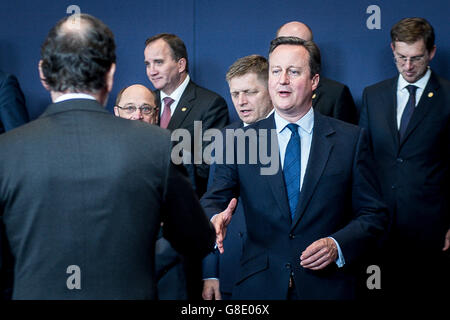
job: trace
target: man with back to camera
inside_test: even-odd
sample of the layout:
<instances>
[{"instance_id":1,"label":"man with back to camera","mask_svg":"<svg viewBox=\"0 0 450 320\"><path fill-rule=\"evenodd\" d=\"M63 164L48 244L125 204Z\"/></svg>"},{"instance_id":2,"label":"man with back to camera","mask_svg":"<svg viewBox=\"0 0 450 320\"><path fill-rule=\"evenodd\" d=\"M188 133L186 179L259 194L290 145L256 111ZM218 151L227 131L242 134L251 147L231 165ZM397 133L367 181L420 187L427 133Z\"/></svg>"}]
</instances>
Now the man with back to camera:
<instances>
[{"instance_id":1,"label":"man with back to camera","mask_svg":"<svg viewBox=\"0 0 450 320\"><path fill-rule=\"evenodd\" d=\"M240 120L229 125L224 129L235 129L245 127L267 117L272 112L273 107L267 87L268 83L268 64L267 59L259 55L250 55L239 59L230 66L226 75L226 79L229 86L230 94L235 108ZM238 275L239 259L242 253L242 247L246 234L246 228L241 200L239 201L232 221L227 230L227 238L225 242L227 249L222 256L216 251L208 255L203 262L203 299L208 300L231 299L232 291L234 283ZM215 167L213 163L210 170L210 183L212 183Z\"/></svg>"},{"instance_id":2,"label":"man with back to camera","mask_svg":"<svg viewBox=\"0 0 450 320\"><path fill-rule=\"evenodd\" d=\"M348 87L341 83L321 76L319 84L315 90L313 96L313 108L325 115L345 121L356 125L358 121L358 113L352 96ZM304 23L296 21L292 21L285 24L278 29L277 33L277 37L282 36L292 36L300 38L304 40L313 41L313 34L311 29Z\"/></svg>"},{"instance_id":3,"label":"man with back to camera","mask_svg":"<svg viewBox=\"0 0 450 320\"><path fill-rule=\"evenodd\" d=\"M98 19L88 14L64 17L50 31L42 46L39 70L42 84L49 91L53 102L38 119L0 136L0 212L2 216L1 236L5 235L14 260L13 299L155 299L154 247L161 220L165 225L165 236L176 249L186 254L201 257L214 248L214 230L205 216L182 167L173 164L170 157L172 144L168 133L158 127L137 121L130 121L113 116L103 108L113 84L116 57L114 37L109 28ZM78 24L71 21L78 16Z\"/></svg>"},{"instance_id":4,"label":"man with back to camera","mask_svg":"<svg viewBox=\"0 0 450 320\"><path fill-rule=\"evenodd\" d=\"M450 147L450 82L440 77L428 66L436 52L434 28L424 18L404 18L394 25L391 30L391 48L399 74L395 77L364 88L360 125L367 130L370 146L373 150L377 168L376 172L381 182L382 193L390 214L390 224L381 254L381 293L383 297L394 298L442 298L441 292L448 289L449 283L450 211Z\"/></svg>"},{"instance_id":5,"label":"man with back to camera","mask_svg":"<svg viewBox=\"0 0 450 320\"><path fill-rule=\"evenodd\" d=\"M264 162L237 164L236 145L226 145L223 152L233 151L234 161L223 164L215 163L214 182L200 201L216 228L216 242L220 252L224 251L223 239L236 204L236 198L241 196L247 228L247 236L244 243L238 277L231 296L236 299L350 299L355 297L355 275L353 268L364 255L369 253L384 230L386 219L385 209L380 200L377 182L373 174L372 161L363 130L353 125L321 115L312 109L312 95L319 82L320 64L320 51L312 41L305 41L296 37L278 37L272 41L269 53L269 71L268 88L275 111L272 115L245 128L244 131L254 130L268 141L272 141L272 135L276 134L276 145L270 144L270 149L279 155L281 167L275 174L263 174ZM249 143L245 147L245 157L251 157ZM256 147L262 147L259 139Z\"/></svg>"}]
</instances>

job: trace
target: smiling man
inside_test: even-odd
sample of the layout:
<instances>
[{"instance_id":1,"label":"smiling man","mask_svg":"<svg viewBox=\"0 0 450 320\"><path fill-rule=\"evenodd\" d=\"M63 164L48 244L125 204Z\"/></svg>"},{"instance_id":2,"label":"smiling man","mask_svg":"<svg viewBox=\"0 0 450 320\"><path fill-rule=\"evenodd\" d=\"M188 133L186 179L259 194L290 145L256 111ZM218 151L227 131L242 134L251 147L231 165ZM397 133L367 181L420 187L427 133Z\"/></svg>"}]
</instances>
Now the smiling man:
<instances>
[{"instance_id":1,"label":"smiling man","mask_svg":"<svg viewBox=\"0 0 450 320\"><path fill-rule=\"evenodd\" d=\"M355 297L355 276L353 269L362 255L369 252L375 240L384 229L386 219L385 210L381 202L363 129L320 114L312 109L312 95L319 82L320 63L320 52L315 43L294 37L280 37L273 40L269 52L269 66L268 89L275 111L272 115L243 129L254 130L269 140L276 133L282 169L273 175L261 175L259 170L264 164L237 163L236 146L233 151L234 163L216 164L213 182L201 202L216 228L216 241L220 252L227 251L223 239L238 197L242 203L247 229L238 273L232 294L232 299L347 299ZM245 151L248 155L251 149L248 145Z\"/></svg>"},{"instance_id":2,"label":"smiling man","mask_svg":"<svg viewBox=\"0 0 450 320\"><path fill-rule=\"evenodd\" d=\"M450 209L450 94L450 82L438 76L429 66L436 52L434 28L424 18L404 18L391 28L391 47L394 59L399 75L366 88L363 94L363 105L359 124L368 131L370 145L373 150L384 197L390 211L391 225L382 256L383 289L391 297L412 297L417 298L436 294L449 287Z\"/></svg>"}]
</instances>

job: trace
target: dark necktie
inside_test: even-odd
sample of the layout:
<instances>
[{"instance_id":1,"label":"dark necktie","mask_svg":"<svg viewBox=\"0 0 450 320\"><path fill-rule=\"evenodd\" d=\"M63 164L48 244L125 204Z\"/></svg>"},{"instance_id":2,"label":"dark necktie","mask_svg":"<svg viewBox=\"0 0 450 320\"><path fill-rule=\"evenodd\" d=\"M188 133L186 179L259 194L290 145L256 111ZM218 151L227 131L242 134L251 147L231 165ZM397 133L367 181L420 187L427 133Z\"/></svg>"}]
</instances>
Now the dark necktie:
<instances>
[{"instance_id":1,"label":"dark necktie","mask_svg":"<svg viewBox=\"0 0 450 320\"><path fill-rule=\"evenodd\" d=\"M284 161L283 171L289 204L291 216L293 218L297 207L300 190L300 165L301 161L300 144L300 137L298 133L298 125L291 123L287 125L287 126L291 132L291 136L287 146Z\"/></svg>"},{"instance_id":2,"label":"dark necktie","mask_svg":"<svg viewBox=\"0 0 450 320\"><path fill-rule=\"evenodd\" d=\"M402 140L406 131L409 122L411 118L415 108L416 102L416 97L415 99L417 87L414 85L408 85L406 87L409 92L409 98L402 115L400 124L399 133L400 140Z\"/></svg>"},{"instance_id":3,"label":"dark necktie","mask_svg":"<svg viewBox=\"0 0 450 320\"><path fill-rule=\"evenodd\" d=\"M170 107L171 105L174 101L173 99L169 97L166 97L163 99L164 103L164 110L161 116L160 123L160 127L163 128L167 128L171 118L171 111Z\"/></svg>"}]
</instances>

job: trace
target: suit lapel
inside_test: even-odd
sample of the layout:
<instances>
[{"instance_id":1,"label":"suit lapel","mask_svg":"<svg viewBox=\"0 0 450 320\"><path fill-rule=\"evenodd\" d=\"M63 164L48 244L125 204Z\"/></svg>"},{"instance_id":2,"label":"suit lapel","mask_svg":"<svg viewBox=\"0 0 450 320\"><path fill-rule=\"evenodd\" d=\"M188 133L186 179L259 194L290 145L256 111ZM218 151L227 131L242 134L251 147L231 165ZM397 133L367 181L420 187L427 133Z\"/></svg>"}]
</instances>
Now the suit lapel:
<instances>
[{"instance_id":1,"label":"suit lapel","mask_svg":"<svg viewBox=\"0 0 450 320\"><path fill-rule=\"evenodd\" d=\"M433 73L432 73L428 82L423 92L419 102L415 109L410 121L408 125L403 139L401 142L402 146L411 134L417 127L419 124L429 112L431 107L432 107L436 98L437 92L439 88L439 84Z\"/></svg>"},{"instance_id":2,"label":"suit lapel","mask_svg":"<svg viewBox=\"0 0 450 320\"><path fill-rule=\"evenodd\" d=\"M181 125L184 120L193 107L191 103L196 97L195 87L196 85L190 80L189 83L182 95L175 111L172 116L170 121L168 125L168 130L173 130L181 127Z\"/></svg>"},{"instance_id":3,"label":"suit lapel","mask_svg":"<svg viewBox=\"0 0 450 320\"><path fill-rule=\"evenodd\" d=\"M302 187L299 199L299 203L291 227L292 230L296 225L303 215L314 192L318 182L326 166L333 144L328 137L335 132L333 128L330 125L326 117L321 116L318 112L314 112L314 127L313 136L311 144L311 148Z\"/></svg>"},{"instance_id":4,"label":"suit lapel","mask_svg":"<svg viewBox=\"0 0 450 320\"><path fill-rule=\"evenodd\" d=\"M279 169L275 175L269 175L265 176L266 182L270 185L273 196L278 205L281 212L283 216L290 220L289 206L287 194L282 170L281 166L281 162L279 154L278 139L276 139L277 142L275 150L271 151L271 139L272 129L276 129L274 117L274 113L266 119L261 120L255 130L264 129L268 130L268 139L267 137L268 144L267 148L268 154L272 154L272 152L276 152L279 160ZM258 170L261 168L260 162Z\"/></svg>"},{"instance_id":5,"label":"suit lapel","mask_svg":"<svg viewBox=\"0 0 450 320\"><path fill-rule=\"evenodd\" d=\"M381 101L380 106L385 107L384 112L382 109L383 114L385 114L388 125L395 148L397 151L399 144L399 138L397 120L397 89L398 77L392 79L392 81L389 85L390 89L385 91L387 92L381 96L383 100Z\"/></svg>"}]
</instances>

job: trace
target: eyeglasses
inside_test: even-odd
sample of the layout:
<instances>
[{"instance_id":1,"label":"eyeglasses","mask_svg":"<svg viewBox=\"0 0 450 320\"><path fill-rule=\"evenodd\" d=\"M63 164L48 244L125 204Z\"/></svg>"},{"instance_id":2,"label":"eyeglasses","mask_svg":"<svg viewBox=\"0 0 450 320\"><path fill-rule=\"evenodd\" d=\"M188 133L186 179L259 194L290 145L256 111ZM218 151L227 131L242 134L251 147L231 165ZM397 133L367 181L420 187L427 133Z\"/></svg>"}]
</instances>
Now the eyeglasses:
<instances>
[{"instance_id":1,"label":"eyeglasses","mask_svg":"<svg viewBox=\"0 0 450 320\"><path fill-rule=\"evenodd\" d=\"M423 63L425 60L425 55L411 57L407 57L399 55L399 56L394 55L394 59L395 63L402 65L406 64L408 60L409 60L411 64L418 65L423 64Z\"/></svg>"},{"instance_id":2,"label":"eyeglasses","mask_svg":"<svg viewBox=\"0 0 450 320\"><path fill-rule=\"evenodd\" d=\"M145 104L140 107L138 107L134 105L127 105L124 107L118 106L118 105L115 107L121 108L119 109L126 111L124 112L128 114L132 114L135 113L138 109L142 114L146 114L147 115L157 111L159 107L155 107Z\"/></svg>"}]
</instances>

